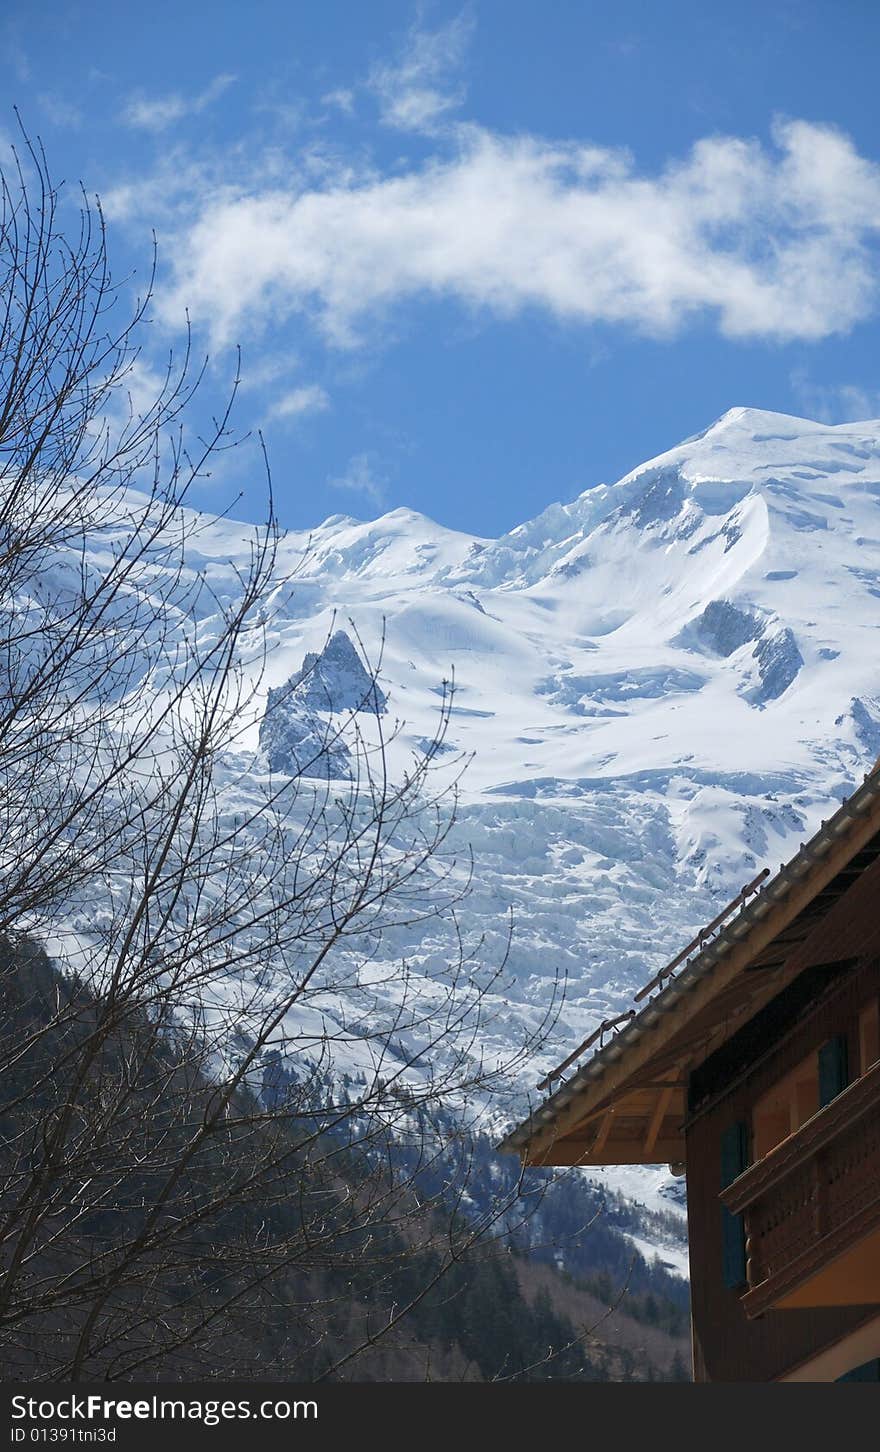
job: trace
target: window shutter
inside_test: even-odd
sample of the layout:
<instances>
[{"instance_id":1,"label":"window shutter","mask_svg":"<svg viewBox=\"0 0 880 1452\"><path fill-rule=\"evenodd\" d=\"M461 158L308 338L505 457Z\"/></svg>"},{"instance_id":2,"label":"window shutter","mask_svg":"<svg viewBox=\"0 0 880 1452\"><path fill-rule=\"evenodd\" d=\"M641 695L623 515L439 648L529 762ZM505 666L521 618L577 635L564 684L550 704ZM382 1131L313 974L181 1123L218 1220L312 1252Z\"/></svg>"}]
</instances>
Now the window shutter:
<instances>
[{"instance_id":1,"label":"window shutter","mask_svg":"<svg viewBox=\"0 0 880 1452\"><path fill-rule=\"evenodd\" d=\"M819 1106L823 1107L831 1102L848 1084L848 1068L847 1041L845 1035L838 1035L825 1042L819 1049Z\"/></svg>"},{"instance_id":2,"label":"window shutter","mask_svg":"<svg viewBox=\"0 0 880 1452\"><path fill-rule=\"evenodd\" d=\"M880 1359L875 1359L857 1367L836 1379L838 1382L857 1381L880 1382Z\"/></svg>"},{"instance_id":3,"label":"window shutter","mask_svg":"<svg viewBox=\"0 0 880 1452\"><path fill-rule=\"evenodd\" d=\"M722 1267L724 1284L729 1288L736 1288L746 1284L746 1264L745 1235L742 1216L733 1214L722 1205ZM728 1127L721 1135L721 1189L726 1188L748 1166L748 1125L743 1121L738 1121Z\"/></svg>"}]
</instances>

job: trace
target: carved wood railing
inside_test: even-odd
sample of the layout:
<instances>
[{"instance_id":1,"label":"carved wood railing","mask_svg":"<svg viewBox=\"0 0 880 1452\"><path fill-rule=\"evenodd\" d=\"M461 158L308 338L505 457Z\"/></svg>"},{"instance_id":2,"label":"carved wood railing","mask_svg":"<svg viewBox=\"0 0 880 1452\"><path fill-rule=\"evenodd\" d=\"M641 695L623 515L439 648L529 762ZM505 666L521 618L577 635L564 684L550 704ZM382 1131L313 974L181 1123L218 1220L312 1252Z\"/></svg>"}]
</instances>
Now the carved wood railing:
<instances>
[{"instance_id":1,"label":"carved wood railing","mask_svg":"<svg viewBox=\"0 0 880 1452\"><path fill-rule=\"evenodd\" d=\"M748 1168L721 1193L721 1200L732 1213L744 1215L748 1288L741 1301L750 1317L763 1313L822 1269L828 1262L880 1226L880 1060L767 1155Z\"/></svg>"}]
</instances>

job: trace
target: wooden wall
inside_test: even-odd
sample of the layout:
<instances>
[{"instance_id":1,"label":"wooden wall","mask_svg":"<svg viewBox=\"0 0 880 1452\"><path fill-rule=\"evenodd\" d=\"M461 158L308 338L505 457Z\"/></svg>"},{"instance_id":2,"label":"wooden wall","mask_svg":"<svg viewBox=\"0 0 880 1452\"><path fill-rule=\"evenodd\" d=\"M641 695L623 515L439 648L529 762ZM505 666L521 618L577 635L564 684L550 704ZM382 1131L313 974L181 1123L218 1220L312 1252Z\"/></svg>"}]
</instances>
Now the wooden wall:
<instances>
[{"instance_id":1,"label":"wooden wall","mask_svg":"<svg viewBox=\"0 0 880 1452\"><path fill-rule=\"evenodd\" d=\"M686 1130L688 1177L687 1183L694 1338L694 1374L698 1381L764 1381L774 1379L878 1313L877 1305L774 1311L749 1321L741 1307L739 1291L724 1285L722 1254L722 1216L718 1196L721 1185L720 1135L733 1123L749 1120L754 1101L823 1042L839 1033L847 1036L852 1077L859 1071L858 1014L863 1004L880 992L880 959L850 967L830 980L827 993L811 1005L799 1008L788 1028L763 1044L748 1040L755 1067L738 1082L695 1105ZM713 1081L711 1061L707 1061L694 1080L705 1087Z\"/></svg>"}]
</instances>

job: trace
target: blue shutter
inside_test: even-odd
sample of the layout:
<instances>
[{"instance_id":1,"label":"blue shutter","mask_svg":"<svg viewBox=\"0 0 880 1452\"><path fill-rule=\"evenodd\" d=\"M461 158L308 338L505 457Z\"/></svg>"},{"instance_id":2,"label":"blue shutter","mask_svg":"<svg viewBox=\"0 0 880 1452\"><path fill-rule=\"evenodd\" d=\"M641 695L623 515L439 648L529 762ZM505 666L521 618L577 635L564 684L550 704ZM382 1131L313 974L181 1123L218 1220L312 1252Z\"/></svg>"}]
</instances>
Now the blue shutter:
<instances>
[{"instance_id":1,"label":"blue shutter","mask_svg":"<svg viewBox=\"0 0 880 1452\"><path fill-rule=\"evenodd\" d=\"M819 1075L819 1106L823 1107L831 1102L848 1084L848 1068L847 1041L845 1036L839 1035L830 1039L820 1047L818 1059Z\"/></svg>"},{"instance_id":2,"label":"blue shutter","mask_svg":"<svg viewBox=\"0 0 880 1452\"><path fill-rule=\"evenodd\" d=\"M857 1367L835 1380L839 1382L855 1381L880 1382L880 1359L874 1359Z\"/></svg>"},{"instance_id":3,"label":"blue shutter","mask_svg":"<svg viewBox=\"0 0 880 1452\"><path fill-rule=\"evenodd\" d=\"M729 1288L736 1288L746 1284L746 1262L745 1235L742 1216L733 1214L722 1205L722 1267L724 1284ZM748 1166L748 1125L741 1120L728 1127L721 1135L721 1189L726 1188Z\"/></svg>"}]
</instances>

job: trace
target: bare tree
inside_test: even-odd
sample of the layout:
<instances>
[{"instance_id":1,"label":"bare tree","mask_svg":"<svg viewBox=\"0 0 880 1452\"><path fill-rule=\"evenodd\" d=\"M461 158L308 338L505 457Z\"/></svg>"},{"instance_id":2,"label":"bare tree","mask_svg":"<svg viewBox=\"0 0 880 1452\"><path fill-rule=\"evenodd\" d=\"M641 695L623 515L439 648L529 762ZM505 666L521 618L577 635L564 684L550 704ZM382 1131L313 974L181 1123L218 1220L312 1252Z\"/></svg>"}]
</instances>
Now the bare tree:
<instances>
[{"instance_id":1,"label":"bare tree","mask_svg":"<svg viewBox=\"0 0 880 1452\"><path fill-rule=\"evenodd\" d=\"M452 1264L510 1215L510 1193L472 1203L473 1125L536 1035L503 1064L483 1061L486 1015L506 965L485 966L459 933L456 914L470 871L449 849L458 786L439 756L451 697L440 706L436 739L402 771L389 766L393 735L378 704L378 660L354 709L322 712L320 739L285 771L269 772L251 746L267 657L267 623L285 588L269 479L264 523L246 529L247 557L231 592L193 565L204 521L186 507L192 486L231 438L230 411L238 382L207 437L193 440L186 419L204 375L187 350L146 405L133 390L150 289L131 311L109 272L101 207L81 197L79 233L69 239L42 151L28 141L0 183L0 995L0 1344L9 1373L54 1379L258 1375L338 1376L395 1334ZM427 922L445 925L447 952L440 968L416 973L386 945ZM352 770L341 782L327 765L343 746ZM290 711L294 687L271 695L272 711Z\"/></svg>"}]
</instances>

